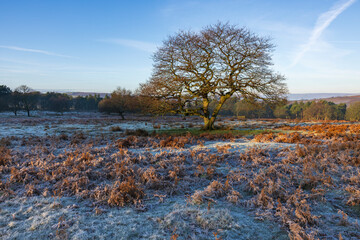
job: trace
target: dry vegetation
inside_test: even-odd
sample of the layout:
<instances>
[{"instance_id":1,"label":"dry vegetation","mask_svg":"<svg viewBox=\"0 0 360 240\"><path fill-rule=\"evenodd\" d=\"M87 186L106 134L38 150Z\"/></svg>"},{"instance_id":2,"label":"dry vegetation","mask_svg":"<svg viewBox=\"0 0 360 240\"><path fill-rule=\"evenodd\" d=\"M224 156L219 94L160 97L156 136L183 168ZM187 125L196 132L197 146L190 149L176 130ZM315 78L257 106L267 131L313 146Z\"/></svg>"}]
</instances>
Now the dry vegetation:
<instances>
[{"instance_id":1,"label":"dry vegetation","mask_svg":"<svg viewBox=\"0 0 360 240\"><path fill-rule=\"evenodd\" d=\"M284 230L282 238L299 239L360 239L359 217L360 205L360 124L336 123L325 123L313 125L297 125L277 128L283 133L269 132L255 136L250 142L259 144L244 151L233 149L233 145L228 144L220 145L213 149L192 147L206 144L209 140L223 142L249 141L231 136L209 136L205 134L197 136L145 136L144 132L136 131L124 133L122 137L90 136L80 133L39 137L14 137L1 140L0 155L0 202L18 198L27 198L39 196L48 199L74 197L83 202L91 201L94 215L100 215L112 208L132 208L140 214L150 213L154 201L159 205L165 205L175 199L184 199L187 208L170 210L164 215L156 218L157 226L164 230L166 238L177 239L237 239L236 235L228 233L236 224L231 209L242 209L257 222L276 222ZM67 230L72 225L64 219L59 219L54 237L71 238ZM11 227L2 221L0 238L11 238ZM288 143L287 147L262 147L264 143ZM281 237L271 236L270 229L268 239Z\"/></svg>"}]
</instances>

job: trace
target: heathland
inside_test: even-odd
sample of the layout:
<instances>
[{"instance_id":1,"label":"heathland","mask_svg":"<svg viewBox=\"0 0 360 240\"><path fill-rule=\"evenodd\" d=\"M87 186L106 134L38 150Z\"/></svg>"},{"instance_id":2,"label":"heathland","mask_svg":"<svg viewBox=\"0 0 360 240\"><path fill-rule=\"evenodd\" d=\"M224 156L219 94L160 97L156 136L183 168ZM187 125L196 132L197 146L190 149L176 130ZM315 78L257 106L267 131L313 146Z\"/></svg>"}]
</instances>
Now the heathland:
<instances>
[{"instance_id":1,"label":"heathland","mask_svg":"<svg viewBox=\"0 0 360 240\"><path fill-rule=\"evenodd\" d=\"M174 116L160 117L129 116L124 120L117 116L94 113L66 113L62 115L45 112L34 112L33 117L19 116L15 117L4 113L0 119L0 239L219 239L359 239L360 189L360 124L355 122L337 121L269 120L262 119L248 120L233 117L222 117L217 121L216 130L204 131L200 129L203 123L200 118L194 117L183 118Z\"/></svg>"}]
</instances>

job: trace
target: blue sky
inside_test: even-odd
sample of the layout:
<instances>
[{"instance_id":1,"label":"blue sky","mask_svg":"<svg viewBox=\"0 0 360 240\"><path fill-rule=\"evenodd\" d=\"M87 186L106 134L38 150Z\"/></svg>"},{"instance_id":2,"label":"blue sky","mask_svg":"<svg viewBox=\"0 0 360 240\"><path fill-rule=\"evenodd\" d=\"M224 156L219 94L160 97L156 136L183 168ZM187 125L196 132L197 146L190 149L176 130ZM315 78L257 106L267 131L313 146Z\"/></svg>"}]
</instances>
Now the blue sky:
<instances>
[{"instance_id":1,"label":"blue sky","mask_svg":"<svg viewBox=\"0 0 360 240\"><path fill-rule=\"evenodd\" d=\"M278 0L273 1L263 0L226 0L222 1L206 0L202 1L152 0L135 1L83 0L40 1L32 0L0 0L0 85L4 84L13 89L20 85L25 84L35 89L110 92L119 86L134 90L150 77L152 69L152 54L167 36L174 34L180 30L199 30L205 26L219 21L246 27L262 36L269 36L273 38L273 43L277 46L273 55L274 69L286 76L290 93L360 93L360 0L296 0L292 1Z\"/></svg>"}]
</instances>

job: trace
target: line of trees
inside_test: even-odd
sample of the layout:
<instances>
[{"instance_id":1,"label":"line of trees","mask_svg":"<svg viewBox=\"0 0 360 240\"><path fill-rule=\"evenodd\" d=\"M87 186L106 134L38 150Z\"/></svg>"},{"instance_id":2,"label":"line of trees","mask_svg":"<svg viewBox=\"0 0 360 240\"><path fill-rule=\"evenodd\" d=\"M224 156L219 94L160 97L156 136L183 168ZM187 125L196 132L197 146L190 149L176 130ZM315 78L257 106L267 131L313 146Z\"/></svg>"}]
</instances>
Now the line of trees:
<instances>
[{"instance_id":1,"label":"line of trees","mask_svg":"<svg viewBox=\"0 0 360 240\"><path fill-rule=\"evenodd\" d=\"M323 100L318 101L300 102L295 102L288 105L280 106L274 110L274 117L293 119L316 120L343 120L346 118L346 114L347 106L343 103L337 104Z\"/></svg>"},{"instance_id":2,"label":"line of trees","mask_svg":"<svg viewBox=\"0 0 360 240\"><path fill-rule=\"evenodd\" d=\"M79 111L98 111L98 104L102 98L98 95L91 95L85 96L73 97L67 94L53 92L41 93L32 89L26 85L22 85L14 89L14 92L8 87L4 85L0 85L0 111L12 111L16 117L19 111L26 111L28 116L31 116L31 111L35 110L39 110L52 111L61 113L72 110Z\"/></svg>"},{"instance_id":3,"label":"line of trees","mask_svg":"<svg viewBox=\"0 0 360 240\"><path fill-rule=\"evenodd\" d=\"M233 116L237 116L250 119L259 118L275 118L288 119L311 120L343 120L360 121L360 102L349 105L349 107L343 103L337 104L323 100L317 101L298 102L288 103L286 101L274 102L276 103L253 99L241 99L237 97L230 97L223 105L219 113L220 115ZM110 114L112 113L119 114L123 119L125 114L132 113L141 113L154 114L170 112L171 114L171 109L162 112L158 110L163 110L172 105L167 102L170 100L161 100L142 96L141 94L132 92L123 88L117 88L111 95L104 98L99 104L99 111ZM219 99L213 98L209 98L209 111L212 112L218 105ZM193 107L189 104L183 108L191 108Z\"/></svg>"},{"instance_id":4,"label":"line of trees","mask_svg":"<svg viewBox=\"0 0 360 240\"><path fill-rule=\"evenodd\" d=\"M3 84L0 88L0 111L12 111L16 116L19 111L26 111L29 117L32 110L37 110L52 111L62 113L68 111L97 111L108 114L117 114L124 119L126 114L158 114L159 110L170 105L164 100L158 100L142 96L139 92L135 92L119 87L109 95L102 98L98 95L93 95L74 97L67 94L51 92L41 93L23 85L13 91L8 87ZM317 101L298 102L288 103L284 101L275 103L252 99L240 99L237 97L232 97L223 104L219 114L224 116L239 116L250 119L259 118L273 118L288 119L311 120L341 120L360 121L360 102L354 103L348 106L343 103L337 104L323 100ZM213 111L218 105L218 99L212 98L209 102L209 111Z\"/></svg>"},{"instance_id":5,"label":"line of trees","mask_svg":"<svg viewBox=\"0 0 360 240\"><path fill-rule=\"evenodd\" d=\"M317 101L310 101L304 102L302 101L290 103L284 101L279 103L273 104L263 101L256 100L250 101L246 99L240 100L232 97L224 106L220 114L225 115L242 116L246 118L275 118L288 119L311 120L348 120L355 121L360 120L360 103L355 103L348 106L343 103L337 104L323 100Z\"/></svg>"}]
</instances>

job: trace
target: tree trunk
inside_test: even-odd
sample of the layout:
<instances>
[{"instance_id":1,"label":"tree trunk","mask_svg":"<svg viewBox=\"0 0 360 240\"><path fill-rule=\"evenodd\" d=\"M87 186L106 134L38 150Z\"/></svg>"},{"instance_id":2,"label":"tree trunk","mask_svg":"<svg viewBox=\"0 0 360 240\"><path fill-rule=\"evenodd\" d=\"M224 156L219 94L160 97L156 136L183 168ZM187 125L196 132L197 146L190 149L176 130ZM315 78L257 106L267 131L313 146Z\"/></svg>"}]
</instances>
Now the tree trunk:
<instances>
[{"instance_id":1,"label":"tree trunk","mask_svg":"<svg viewBox=\"0 0 360 240\"><path fill-rule=\"evenodd\" d=\"M214 121L211 121L209 109L209 100L206 98L204 98L203 101L203 116L204 124L203 129L206 130L213 130L213 127Z\"/></svg>"},{"instance_id":2,"label":"tree trunk","mask_svg":"<svg viewBox=\"0 0 360 240\"><path fill-rule=\"evenodd\" d=\"M204 121L204 129L209 130L213 130L214 128L214 123L216 119L218 114L226 100L229 98L230 98L231 94L229 94L227 95L221 96L218 104L214 110L210 118L206 116L203 117Z\"/></svg>"},{"instance_id":3,"label":"tree trunk","mask_svg":"<svg viewBox=\"0 0 360 240\"><path fill-rule=\"evenodd\" d=\"M119 112L120 117L121 115L122 120L124 120L125 119L123 113L124 112Z\"/></svg>"},{"instance_id":4,"label":"tree trunk","mask_svg":"<svg viewBox=\"0 0 360 240\"><path fill-rule=\"evenodd\" d=\"M30 111L31 110L27 109L27 116L30 117Z\"/></svg>"},{"instance_id":5,"label":"tree trunk","mask_svg":"<svg viewBox=\"0 0 360 240\"><path fill-rule=\"evenodd\" d=\"M214 130L214 123L216 118L212 117L213 118L208 119L210 118L204 118L204 125L203 129L206 130Z\"/></svg>"},{"instance_id":6,"label":"tree trunk","mask_svg":"<svg viewBox=\"0 0 360 240\"><path fill-rule=\"evenodd\" d=\"M203 129L206 130L213 130L214 128L214 126L215 118L209 118L203 117L204 123Z\"/></svg>"}]
</instances>

